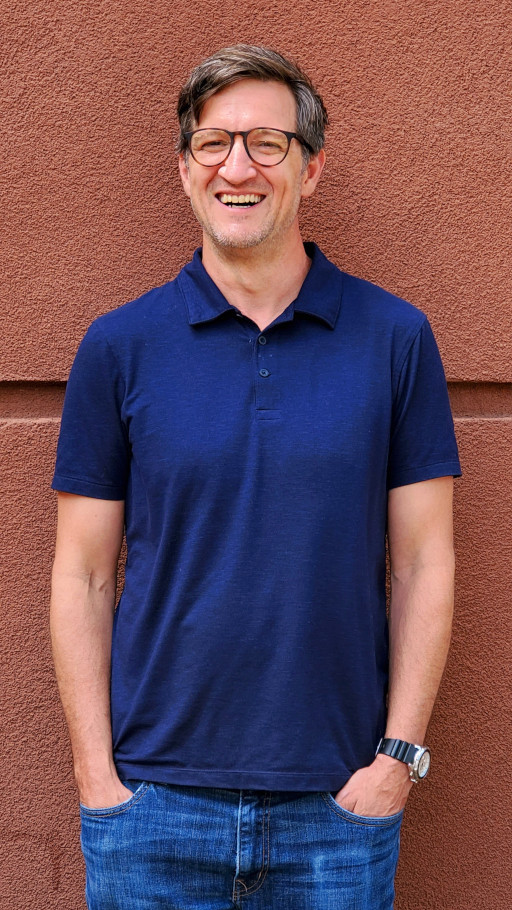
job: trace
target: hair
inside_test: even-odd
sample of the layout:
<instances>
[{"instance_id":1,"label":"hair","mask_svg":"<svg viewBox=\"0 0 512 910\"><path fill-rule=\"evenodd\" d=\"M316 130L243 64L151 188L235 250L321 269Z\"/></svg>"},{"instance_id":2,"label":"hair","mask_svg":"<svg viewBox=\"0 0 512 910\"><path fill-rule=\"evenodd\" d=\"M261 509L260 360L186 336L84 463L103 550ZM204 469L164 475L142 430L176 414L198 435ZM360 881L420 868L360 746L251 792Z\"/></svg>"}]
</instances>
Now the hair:
<instances>
[{"instance_id":1,"label":"hair","mask_svg":"<svg viewBox=\"0 0 512 910\"><path fill-rule=\"evenodd\" d=\"M321 97L306 74L294 63L275 51L265 47L239 44L222 49L203 61L194 69L179 95L177 110L181 132L178 142L178 152L187 152L187 143L184 133L192 130L198 126L202 110L207 100L224 88L244 79L255 79L263 81L274 81L288 86L294 96L296 104L296 132L307 143L315 156L324 146L324 132L328 122L328 115ZM304 160L309 160L310 150L303 147Z\"/></svg>"}]
</instances>

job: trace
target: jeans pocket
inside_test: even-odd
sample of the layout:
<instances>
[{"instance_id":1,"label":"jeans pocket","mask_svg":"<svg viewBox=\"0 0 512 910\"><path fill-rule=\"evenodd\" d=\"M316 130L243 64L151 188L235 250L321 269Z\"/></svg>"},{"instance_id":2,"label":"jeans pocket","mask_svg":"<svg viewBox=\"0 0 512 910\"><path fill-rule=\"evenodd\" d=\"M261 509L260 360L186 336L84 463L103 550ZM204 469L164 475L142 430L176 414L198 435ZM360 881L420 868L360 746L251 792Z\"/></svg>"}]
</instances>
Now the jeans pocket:
<instances>
[{"instance_id":1,"label":"jeans pocket","mask_svg":"<svg viewBox=\"0 0 512 910\"><path fill-rule=\"evenodd\" d=\"M331 792L327 791L321 793L322 798L329 808L341 818L352 824L367 827L389 827L395 825L399 825L403 816L403 809L393 815L376 817L372 816L362 816L352 812L344 808L338 804Z\"/></svg>"},{"instance_id":2,"label":"jeans pocket","mask_svg":"<svg viewBox=\"0 0 512 910\"><path fill-rule=\"evenodd\" d=\"M150 782L143 781L138 783L131 797L124 801L113 806L97 808L89 808L80 802L80 813L82 816L97 817L104 817L118 815L127 811L140 802L150 787Z\"/></svg>"}]
</instances>

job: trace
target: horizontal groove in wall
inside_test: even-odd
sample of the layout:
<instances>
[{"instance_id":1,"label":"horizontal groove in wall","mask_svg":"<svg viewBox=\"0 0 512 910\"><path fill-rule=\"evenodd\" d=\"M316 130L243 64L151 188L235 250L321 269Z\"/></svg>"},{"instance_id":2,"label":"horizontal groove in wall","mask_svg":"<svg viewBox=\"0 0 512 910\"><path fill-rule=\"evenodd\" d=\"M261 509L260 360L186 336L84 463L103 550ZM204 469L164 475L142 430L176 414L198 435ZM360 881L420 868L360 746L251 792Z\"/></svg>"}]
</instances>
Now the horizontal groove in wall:
<instances>
[{"instance_id":1,"label":"horizontal groove in wall","mask_svg":"<svg viewBox=\"0 0 512 910\"><path fill-rule=\"evenodd\" d=\"M449 382L448 385L453 414L455 418L495 418L512 417L512 383L472 382Z\"/></svg>"},{"instance_id":2,"label":"horizontal groove in wall","mask_svg":"<svg viewBox=\"0 0 512 910\"><path fill-rule=\"evenodd\" d=\"M65 382L54 383L36 382L0 382L0 419L13 418L18 419L60 417L66 384Z\"/></svg>"},{"instance_id":3,"label":"horizontal groove in wall","mask_svg":"<svg viewBox=\"0 0 512 910\"><path fill-rule=\"evenodd\" d=\"M0 382L0 419L54 418L60 416L65 392L65 382L48 383L44 382L5 382ZM449 382L448 385L454 418L493 418L512 417L512 383L472 382Z\"/></svg>"}]
</instances>

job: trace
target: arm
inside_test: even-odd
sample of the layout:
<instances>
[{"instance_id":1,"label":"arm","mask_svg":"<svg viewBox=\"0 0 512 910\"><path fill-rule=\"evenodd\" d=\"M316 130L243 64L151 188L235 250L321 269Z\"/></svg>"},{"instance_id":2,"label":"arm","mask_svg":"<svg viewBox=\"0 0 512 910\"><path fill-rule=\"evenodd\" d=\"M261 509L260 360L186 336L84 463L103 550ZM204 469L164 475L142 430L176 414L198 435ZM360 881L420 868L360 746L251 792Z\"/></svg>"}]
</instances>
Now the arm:
<instances>
[{"instance_id":1,"label":"arm","mask_svg":"<svg viewBox=\"0 0 512 910\"><path fill-rule=\"evenodd\" d=\"M119 780L113 760L110 714L110 655L115 601L117 564L122 541L124 517L124 502L101 500L59 492L57 543L52 579L51 628L53 651L58 684L72 744L75 774L81 801L90 808L114 805L128 799L131 793Z\"/></svg>"},{"instance_id":2,"label":"arm","mask_svg":"<svg viewBox=\"0 0 512 910\"><path fill-rule=\"evenodd\" d=\"M422 744L444 668L450 640L453 605L454 558L452 536L452 506L453 480L450 476L391 489L388 502L388 533L391 569L391 594L389 620L390 642L390 671L387 722L385 736ZM406 765L385 755L378 755L371 765L356 772L337 795L338 803L360 815L391 815L404 807L411 786Z\"/></svg>"}]
</instances>

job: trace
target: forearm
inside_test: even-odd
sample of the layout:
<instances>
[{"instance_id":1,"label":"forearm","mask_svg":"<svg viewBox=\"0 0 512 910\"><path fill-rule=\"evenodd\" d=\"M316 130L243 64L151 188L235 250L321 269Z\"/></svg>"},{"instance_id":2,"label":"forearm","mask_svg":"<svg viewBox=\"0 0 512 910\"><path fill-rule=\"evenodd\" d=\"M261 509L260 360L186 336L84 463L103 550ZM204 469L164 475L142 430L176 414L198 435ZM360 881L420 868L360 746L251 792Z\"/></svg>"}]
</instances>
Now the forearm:
<instances>
[{"instance_id":1,"label":"forearm","mask_svg":"<svg viewBox=\"0 0 512 910\"><path fill-rule=\"evenodd\" d=\"M392 579L392 594L390 608L390 678L388 702L388 715L385 736L423 745L427 727L445 663L450 639L453 604L453 562L448 556L445 562L432 566L425 566ZM336 797L340 804L352 811L365 815L389 815L403 808L412 785L407 765L380 753L370 765L356 772Z\"/></svg>"},{"instance_id":2,"label":"forearm","mask_svg":"<svg viewBox=\"0 0 512 910\"><path fill-rule=\"evenodd\" d=\"M390 642L390 673L388 699L388 713L385 736L423 744L446 661L452 627L454 562L452 550L447 550L442 559L432 564L421 564L392 575L389 622Z\"/></svg>"},{"instance_id":3,"label":"forearm","mask_svg":"<svg viewBox=\"0 0 512 910\"><path fill-rule=\"evenodd\" d=\"M453 481L451 477L442 477L390 490L388 514L388 532L391 568L391 595L389 621L390 645L388 700L388 714L385 736L422 745L446 660L452 624L454 562L452 532L452 499ZM412 784L406 764L379 753L370 765L355 772L336 797L344 807L364 815L389 815L403 808Z\"/></svg>"},{"instance_id":4,"label":"forearm","mask_svg":"<svg viewBox=\"0 0 512 910\"><path fill-rule=\"evenodd\" d=\"M54 659L58 684L71 739L76 779L81 793L95 787L98 783L115 773L112 756L112 740L110 714L110 656L115 595L115 578L99 580L90 575L74 575L56 563L52 581L51 628Z\"/></svg>"}]
</instances>

